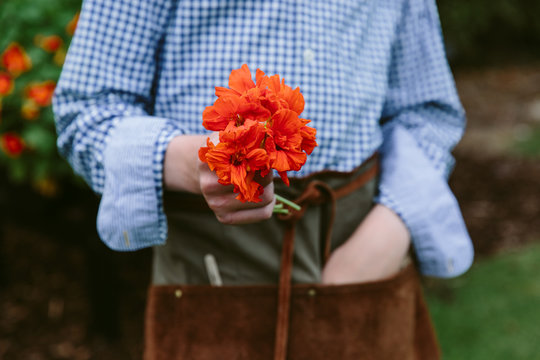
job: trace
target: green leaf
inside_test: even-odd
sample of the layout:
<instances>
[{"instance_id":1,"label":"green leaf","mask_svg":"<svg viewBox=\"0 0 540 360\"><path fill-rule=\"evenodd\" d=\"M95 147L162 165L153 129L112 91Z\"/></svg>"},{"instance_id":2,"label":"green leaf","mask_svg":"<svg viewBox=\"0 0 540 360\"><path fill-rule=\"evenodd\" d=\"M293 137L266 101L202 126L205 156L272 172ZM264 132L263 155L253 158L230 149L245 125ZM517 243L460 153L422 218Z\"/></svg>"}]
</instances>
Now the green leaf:
<instances>
[{"instance_id":1,"label":"green leaf","mask_svg":"<svg viewBox=\"0 0 540 360\"><path fill-rule=\"evenodd\" d=\"M16 183L20 183L26 180L27 170L22 158L17 158L19 159L10 159L9 164L9 173L11 180L15 182Z\"/></svg>"},{"instance_id":2,"label":"green leaf","mask_svg":"<svg viewBox=\"0 0 540 360\"><path fill-rule=\"evenodd\" d=\"M51 154L56 152L56 135L52 132L39 126L31 126L23 130L22 136L25 141L29 147L35 149L39 153L44 154Z\"/></svg>"}]
</instances>

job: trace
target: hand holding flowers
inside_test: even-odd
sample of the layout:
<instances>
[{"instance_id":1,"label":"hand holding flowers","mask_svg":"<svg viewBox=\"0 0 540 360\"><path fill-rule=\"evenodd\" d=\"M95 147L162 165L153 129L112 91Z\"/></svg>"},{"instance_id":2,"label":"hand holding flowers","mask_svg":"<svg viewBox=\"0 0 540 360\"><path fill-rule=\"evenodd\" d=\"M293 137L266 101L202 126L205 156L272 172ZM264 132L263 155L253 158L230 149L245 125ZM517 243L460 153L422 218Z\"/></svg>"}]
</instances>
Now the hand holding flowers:
<instances>
[{"instance_id":1,"label":"hand holding flowers","mask_svg":"<svg viewBox=\"0 0 540 360\"><path fill-rule=\"evenodd\" d=\"M196 154L198 150L207 140L207 135L181 135L172 139L165 154L164 165L164 184L167 189L175 191L184 191L203 195L208 205L212 210L220 222L227 224L240 224L251 223L271 218L275 202L273 185L271 172L266 178L256 179L263 187L264 191L259 202L242 202L236 199L237 194L233 192L233 185L223 185L219 183L216 173L210 170L207 164L201 162ZM211 141L218 142L218 133L216 132L211 135Z\"/></svg>"},{"instance_id":2,"label":"hand holding flowers","mask_svg":"<svg viewBox=\"0 0 540 360\"><path fill-rule=\"evenodd\" d=\"M274 168L285 184L289 184L287 170L299 170L305 164L307 157L317 145L315 138L316 130L306 125L311 121L299 117L304 107L304 99L298 88L294 90L280 80L279 75L266 76L259 68L256 73L256 82L253 82L251 74L246 64L239 69L232 71L229 80L229 88L216 87L217 101L211 106L207 107L203 113L203 126L209 130L219 131L219 142L212 141L208 137L207 146L199 149L199 157L201 161L208 164L209 169L216 173L219 183L223 185L232 185L236 198L242 202L260 202L265 187L257 179L266 178ZM278 206L277 211L282 211Z\"/></svg>"},{"instance_id":3,"label":"hand holding flowers","mask_svg":"<svg viewBox=\"0 0 540 360\"><path fill-rule=\"evenodd\" d=\"M275 205L276 199L282 202L291 203L274 193L272 169L276 169L284 182L288 185L287 171L300 169L317 144L315 140L316 130L307 126L310 121L299 117L304 107L304 100L298 88L294 90L288 86L276 75L269 77L258 69L255 83L248 68L246 64L230 74L229 88L216 87L217 101L203 111L203 125L209 130L214 131L209 137L205 135L180 135L171 140L165 154L164 165L164 184L167 189L202 194L210 207L222 223L231 224L249 223L267 219L275 212L286 212L282 204ZM198 151L198 158L192 155Z\"/></svg>"}]
</instances>

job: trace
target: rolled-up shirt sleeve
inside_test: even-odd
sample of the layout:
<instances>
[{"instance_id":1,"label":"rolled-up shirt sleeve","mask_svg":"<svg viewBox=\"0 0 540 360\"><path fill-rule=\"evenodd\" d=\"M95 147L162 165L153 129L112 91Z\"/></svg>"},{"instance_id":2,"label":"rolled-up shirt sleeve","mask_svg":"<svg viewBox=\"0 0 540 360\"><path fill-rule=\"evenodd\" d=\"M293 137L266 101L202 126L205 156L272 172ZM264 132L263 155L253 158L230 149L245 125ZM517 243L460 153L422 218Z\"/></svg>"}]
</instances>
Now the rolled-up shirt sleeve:
<instances>
[{"instance_id":1,"label":"rolled-up shirt sleeve","mask_svg":"<svg viewBox=\"0 0 540 360\"><path fill-rule=\"evenodd\" d=\"M97 221L99 235L110 248L117 250L132 250L165 242L166 234L166 220L163 214L162 198L161 168L166 145L173 136L183 133L182 129L168 119L152 116L154 83L156 78L156 57L168 18L171 1L131 1L126 0L94 1L84 1L76 33L71 44L55 94L53 105L57 127L59 151L70 163L75 171L84 178L94 191L102 196Z\"/></svg>"},{"instance_id":2,"label":"rolled-up shirt sleeve","mask_svg":"<svg viewBox=\"0 0 540 360\"><path fill-rule=\"evenodd\" d=\"M394 210L403 220L409 229L422 273L439 277L451 277L461 274L470 267L473 257L473 248L457 202L446 181L455 161L450 152L462 136L465 125L465 117L445 55L437 9L434 0L411 1L404 2L403 17L397 29L388 76L388 89L382 117L384 140L381 150L382 158L382 172L378 197L376 201Z\"/></svg>"}]
</instances>

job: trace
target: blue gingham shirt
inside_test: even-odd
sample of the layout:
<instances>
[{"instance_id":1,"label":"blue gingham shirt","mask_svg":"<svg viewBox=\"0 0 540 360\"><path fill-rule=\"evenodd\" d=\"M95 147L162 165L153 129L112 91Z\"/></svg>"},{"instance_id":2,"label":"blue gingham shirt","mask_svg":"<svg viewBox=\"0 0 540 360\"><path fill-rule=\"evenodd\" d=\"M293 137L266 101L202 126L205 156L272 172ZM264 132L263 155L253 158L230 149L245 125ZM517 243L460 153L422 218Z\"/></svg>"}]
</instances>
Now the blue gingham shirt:
<instances>
[{"instance_id":1,"label":"blue gingham shirt","mask_svg":"<svg viewBox=\"0 0 540 360\"><path fill-rule=\"evenodd\" d=\"M435 0L182 0L86 0L83 5L77 30L70 47L54 98L59 150L102 198L98 215L98 230L104 242L115 250L132 250L164 243L167 236L167 224L162 205L162 171L164 152L169 141L176 135L204 133L201 115L204 108L214 102L214 86L226 86L230 71L245 63L252 69L260 68L268 74L279 73L291 87L300 87L306 101L303 117L311 119L317 130L318 146L302 170L289 176L303 176L326 169L351 171L378 149L383 155L381 181L377 201L393 209L404 221L410 230L422 273L446 278L464 272L472 262L472 247L455 199L445 183L453 162L450 152L463 133L464 116L445 57Z\"/></svg>"}]
</instances>

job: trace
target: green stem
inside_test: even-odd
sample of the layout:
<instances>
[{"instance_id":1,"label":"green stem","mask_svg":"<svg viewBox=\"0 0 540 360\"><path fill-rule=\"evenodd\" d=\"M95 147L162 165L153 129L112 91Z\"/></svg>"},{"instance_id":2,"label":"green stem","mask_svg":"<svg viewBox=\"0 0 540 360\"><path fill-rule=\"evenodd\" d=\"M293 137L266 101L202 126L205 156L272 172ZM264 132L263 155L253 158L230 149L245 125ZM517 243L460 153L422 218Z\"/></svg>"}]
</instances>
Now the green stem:
<instances>
[{"instance_id":1,"label":"green stem","mask_svg":"<svg viewBox=\"0 0 540 360\"><path fill-rule=\"evenodd\" d=\"M293 209L297 211L301 211L301 207L295 203L279 195L275 194L276 200L287 205Z\"/></svg>"},{"instance_id":2,"label":"green stem","mask_svg":"<svg viewBox=\"0 0 540 360\"><path fill-rule=\"evenodd\" d=\"M289 214L289 213L288 209L284 209L274 208L273 213L276 214L287 214L285 215Z\"/></svg>"}]
</instances>

